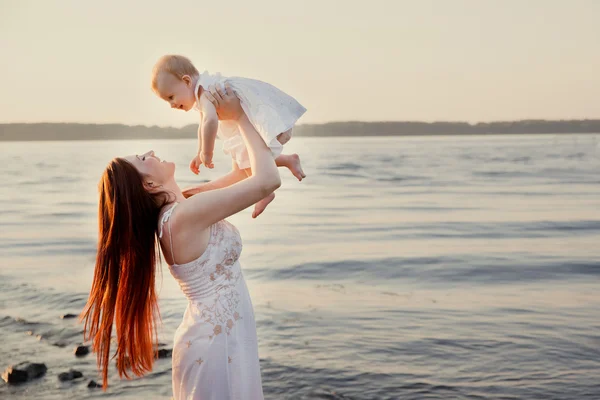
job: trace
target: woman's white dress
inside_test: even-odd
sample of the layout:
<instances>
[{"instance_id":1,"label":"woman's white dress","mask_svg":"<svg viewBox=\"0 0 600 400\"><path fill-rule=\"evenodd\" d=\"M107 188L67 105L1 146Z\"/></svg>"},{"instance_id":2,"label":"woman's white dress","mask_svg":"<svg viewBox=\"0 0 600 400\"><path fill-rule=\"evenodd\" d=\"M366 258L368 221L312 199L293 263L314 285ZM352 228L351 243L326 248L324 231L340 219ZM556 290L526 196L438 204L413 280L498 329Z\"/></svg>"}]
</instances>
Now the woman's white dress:
<instances>
[{"instance_id":1,"label":"woman's white dress","mask_svg":"<svg viewBox=\"0 0 600 400\"><path fill-rule=\"evenodd\" d=\"M175 332L172 365L172 378L173 396L175 400L263 400L263 395L255 321L252 303L238 259L242 250L241 238L237 229L227 221L223 220L211 226L209 243L205 251L197 260L184 264L175 264L168 267L189 301L181 324ZM176 204L164 214L161 223L161 237L163 224L168 221Z\"/></svg>"}]
</instances>

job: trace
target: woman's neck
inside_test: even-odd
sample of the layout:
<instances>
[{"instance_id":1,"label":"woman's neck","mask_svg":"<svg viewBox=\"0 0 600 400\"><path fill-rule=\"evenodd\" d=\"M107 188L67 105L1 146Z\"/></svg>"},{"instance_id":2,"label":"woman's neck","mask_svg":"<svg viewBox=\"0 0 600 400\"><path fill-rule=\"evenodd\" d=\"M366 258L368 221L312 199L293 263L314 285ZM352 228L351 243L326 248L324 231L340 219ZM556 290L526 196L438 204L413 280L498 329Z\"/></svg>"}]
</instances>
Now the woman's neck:
<instances>
[{"instance_id":1,"label":"woman's neck","mask_svg":"<svg viewBox=\"0 0 600 400\"><path fill-rule=\"evenodd\" d=\"M163 190L171 194L176 198L172 199L168 199L171 200L168 202L181 202L185 200L185 198L180 188L174 180L173 180L163 184Z\"/></svg>"}]
</instances>

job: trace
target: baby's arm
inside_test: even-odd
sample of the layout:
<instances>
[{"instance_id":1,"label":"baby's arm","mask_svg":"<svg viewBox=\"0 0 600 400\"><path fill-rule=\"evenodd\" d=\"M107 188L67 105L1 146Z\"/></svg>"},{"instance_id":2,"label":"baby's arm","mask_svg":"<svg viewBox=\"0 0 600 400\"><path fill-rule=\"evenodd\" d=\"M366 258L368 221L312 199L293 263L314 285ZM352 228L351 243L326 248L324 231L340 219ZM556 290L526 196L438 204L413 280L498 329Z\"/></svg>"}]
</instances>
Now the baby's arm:
<instances>
[{"instance_id":1,"label":"baby's arm","mask_svg":"<svg viewBox=\"0 0 600 400\"><path fill-rule=\"evenodd\" d=\"M200 105L202 113L201 131L199 132L200 136L200 147L199 151L200 157L205 166L212 169L214 166L212 160L214 149L215 141L218 129L218 118L216 110L213 104L203 95L200 98Z\"/></svg>"},{"instance_id":2,"label":"baby's arm","mask_svg":"<svg viewBox=\"0 0 600 400\"><path fill-rule=\"evenodd\" d=\"M194 156L189 165L190 170L195 174L198 175L200 166L202 163L201 155L202 147L202 136L201 131L202 133L203 120L204 120L202 111L200 113L200 122L197 130L198 146L196 155Z\"/></svg>"},{"instance_id":3,"label":"baby's arm","mask_svg":"<svg viewBox=\"0 0 600 400\"><path fill-rule=\"evenodd\" d=\"M199 156L202 150L202 132L203 120L203 115L204 114L200 113L200 122L198 126L197 133L197 137L198 141L197 146L197 155Z\"/></svg>"}]
</instances>

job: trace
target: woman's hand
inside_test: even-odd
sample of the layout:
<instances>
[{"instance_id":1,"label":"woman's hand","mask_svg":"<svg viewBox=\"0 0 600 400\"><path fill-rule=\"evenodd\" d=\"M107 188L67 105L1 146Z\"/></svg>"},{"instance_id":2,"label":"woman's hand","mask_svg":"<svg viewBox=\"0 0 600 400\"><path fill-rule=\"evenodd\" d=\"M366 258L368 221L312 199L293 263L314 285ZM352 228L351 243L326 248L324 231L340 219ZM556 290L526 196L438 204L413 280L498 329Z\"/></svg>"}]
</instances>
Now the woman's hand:
<instances>
[{"instance_id":1,"label":"woman's hand","mask_svg":"<svg viewBox=\"0 0 600 400\"><path fill-rule=\"evenodd\" d=\"M214 85L210 86L208 91L205 91L206 98L215 106L219 120L238 120L244 113L239 100L227 82L224 91L218 84L216 88Z\"/></svg>"}]
</instances>

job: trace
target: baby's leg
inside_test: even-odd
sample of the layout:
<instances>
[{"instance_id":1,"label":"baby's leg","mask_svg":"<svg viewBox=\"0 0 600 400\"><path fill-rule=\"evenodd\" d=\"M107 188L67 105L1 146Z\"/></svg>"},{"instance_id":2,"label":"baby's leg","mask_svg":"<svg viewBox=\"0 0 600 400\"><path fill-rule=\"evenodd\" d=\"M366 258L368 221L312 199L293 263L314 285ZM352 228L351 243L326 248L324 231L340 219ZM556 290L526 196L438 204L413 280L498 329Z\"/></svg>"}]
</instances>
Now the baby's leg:
<instances>
[{"instance_id":1,"label":"baby's leg","mask_svg":"<svg viewBox=\"0 0 600 400\"><path fill-rule=\"evenodd\" d=\"M269 203L273 201L275 197L275 193L274 192L269 195L256 203L255 206L254 210L252 214L252 218L256 218L265 210ZM250 168L248 168L243 171L245 171L247 176L249 177L253 174L252 173Z\"/></svg>"},{"instance_id":2,"label":"baby's leg","mask_svg":"<svg viewBox=\"0 0 600 400\"><path fill-rule=\"evenodd\" d=\"M278 141L283 145L287 143L291 138L292 134L292 129L289 129L289 130L279 134L277 137Z\"/></svg>"},{"instance_id":3,"label":"baby's leg","mask_svg":"<svg viewBox=\"0 0 600 400\"><path fill-rule=\"evenodd\" d=\"M276 165L279 167L285 167L289 169L296 178L300 181L307 176L303 172L299 156L296 154L281 154L275 158Z\"/></svg>"},{"instance_id":4,"label":"baby's leg","mask_svg":"<svg viewBox=\"0 0 600 400\"><path fill-rule=\"evenodd\" d=\"M302 169L299 157L297 154L288 155L282 154L275 158L277 167L285 167L289 169L296 178L300 181L306 177ZM292 133L292 129L291 129L279 134L277 137L278 141L283 145L287 143L291 139Z\"/></svg>"}]
</instances>

